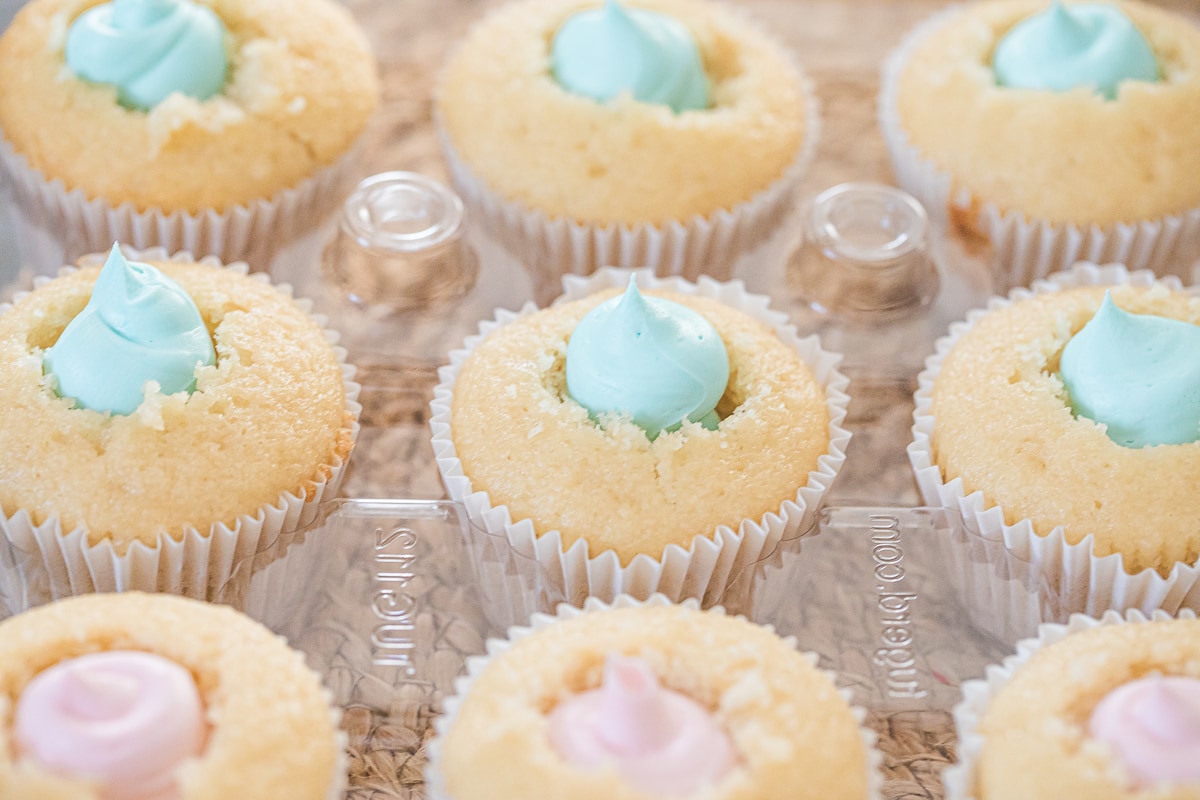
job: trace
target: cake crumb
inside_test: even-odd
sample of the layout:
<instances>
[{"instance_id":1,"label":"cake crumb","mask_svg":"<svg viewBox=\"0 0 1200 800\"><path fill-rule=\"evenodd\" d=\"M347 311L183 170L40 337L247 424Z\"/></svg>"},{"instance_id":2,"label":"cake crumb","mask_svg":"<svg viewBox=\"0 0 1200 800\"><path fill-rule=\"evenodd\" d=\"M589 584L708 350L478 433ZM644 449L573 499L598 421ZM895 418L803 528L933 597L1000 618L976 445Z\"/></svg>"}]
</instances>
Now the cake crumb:
<instances>
[{"instance_id":1,"label":"cake crumb","mask_svg":"<svg viewBox=\"0 0 1200 800\"><path fill-rule=\"evenodd\" d=\"M144 426L153 430L161 431L165 429L165 423L163 417L163 396L159 382L149 380L143 388L143 401L134 412L138 421Z\"/></svg>"}]
</instances>

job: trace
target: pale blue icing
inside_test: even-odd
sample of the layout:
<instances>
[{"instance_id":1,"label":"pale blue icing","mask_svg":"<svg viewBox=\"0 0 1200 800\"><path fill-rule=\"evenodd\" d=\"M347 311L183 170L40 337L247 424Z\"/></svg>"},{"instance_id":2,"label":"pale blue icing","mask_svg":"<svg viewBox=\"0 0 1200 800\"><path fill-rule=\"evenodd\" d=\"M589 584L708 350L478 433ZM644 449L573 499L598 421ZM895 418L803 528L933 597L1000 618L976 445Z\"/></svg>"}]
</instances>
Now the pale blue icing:
<instances>
[{"instance_id":1,"label":"pale blue icing","mask_svg":"<svg viewBox=\"0 0 1200 800\"><path fill-rule=\"evenodd\" d=\"M627 415L653 439L663 430L676 430L686 418L714 430L720 422L715 409L725 390L729 375L729 362L724 344L713 326L698 313L675 302L640 294L633 276L625 293L598 305L579 322L568 343L566 362L567 390L572 399L588 409L593 419L606 414Z\"/></svg>"},{"instance_id":2,"label":"pale blue icing","mask_svg":"<svg viewBox=\"0 0 1200 800\"><path fill-rule=\"evenodd\" d=\"M1123 447L1138 448L1151 445L1191 443L1200 439L1200 326L1152 315L1132 314L1118 308L1107 292L1102 305L1090 321L1067 342L1060 360L1060 374L1076 415L1106 425L1109 438Z\"/></svg>"},{"instance_id":3,"label":"pale blue icing","mask_svg":"<svg viewBox=\"0 0 1200 800\"><path fill-rule=\"evenodd\" d=\"M1110 100L1116 97L1119 83L1128 80L1154 82L1159 80L1159 68L1155 57L1145 37L1125 14L1115 6L1096 4L1074 4L1067 6L1058 0L1054 0L1050 8L1017 24L997 44L993 57L993 67L999 84L1006 87L1063 91L1082 86L1090 86Z\"/></svg>"},{"instance_id":4,"label":"pale blue icing","mask_svg":"<svg viewBox=\"0 0 1200 800\"><path fill-rule=\"evenodd\" d=\"M202 101L221 91L225 81L227 66L224 25L212 10L191 0L113 0L84 12L70 25L66 45L66 59L69 66L78 76L92 82L115 85L121 105L142 110L151 109L175 91Z\"/></svg>"},{"instance_id":5,"label":"pale blue icing","mask_svg":"<svg viewBox=\"0 0 1200 800\"><path fill-rule=\"evenodd\" d=\"M639 102L668 105L676 112L705 109L709 106L709 84L695 40L686 26L671 17L647 10L627 9L616 0L606 0L604 7L581 11L571 16L561 25L552 42L552 71L558 83L570 92L604 102L628 90Z\"/></svg>"},{"instance_id":6,"label":"pale blue icing","mask_svg":"<svg viewBox=\"0 0 1200 800\"><path fill-rule=\"evenodd\" d=\"M195 391L197 366L215 364L215 353L211 337L193 300L180 286L151 265L127 261L115 244L95 283L89 302L44 354L44 370L56 378L58 394L75 400L77 405L97 411L123 415L131 414L142 402L144 385L155 380L164 394Z\"/></svg>"}]
</instances>

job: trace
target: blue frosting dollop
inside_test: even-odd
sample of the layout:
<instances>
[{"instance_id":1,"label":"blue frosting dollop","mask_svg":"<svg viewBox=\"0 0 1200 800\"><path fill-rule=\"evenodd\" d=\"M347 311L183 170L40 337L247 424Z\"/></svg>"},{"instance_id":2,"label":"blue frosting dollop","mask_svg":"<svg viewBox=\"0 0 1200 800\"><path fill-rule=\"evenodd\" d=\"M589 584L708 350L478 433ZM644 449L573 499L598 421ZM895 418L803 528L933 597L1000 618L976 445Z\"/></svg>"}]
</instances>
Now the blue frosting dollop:
<instances>
[{"instance_id":1,"label":"blue frosting dollop","mask_svg":"<svg viewBox=\"0 0 1200 800\"><path fill-rule=\"evenodd\" d=\"M219 93L224 86L227 69L224 25L212 10L191 0L113 0L85 11L70 26L66 44L66 59L69 67L84 80L116 86L119 102L124 106L145 111L153 108L175 91L203 101Z\"/></svg>"},{"instance_id":2,"label":"blue frosting dollop","mask_svg":"<svg viewBox=\"0 0 1200 800\"><path fill-rule=\"evenodd\" d=\"M120 415L132 414L142 402L146 383L154 380L165 395L195 390L197 366L215 364L215 348L196 304L183 288L150 264L128 261L114 244L95 283L88 304L74 317L43 357L44 370L56 378L58 393L89 409Z\"/></svg>"},{"instance_id":3,"label":"blue frosting dollop","mask_svg":"<svg viewBox=\"0 0 1200 800\"><path fill-rule=\"evenodd\" d=\"M568 18L555 34L552 44L552 72L559 84L570 92L606 102L624 91L630 92L637 101L670 106L675 112L706 109L709 105L709 84L695 40L686 26L671 17L647 10L627 9L618 0L606 0L604 7L581 11Z\"/></svg>"},{"instance_id":4,"label":"blue frosting dollop","mask_svg":"<svg viewBox=\"0 0 1200 800\"><path fill-rule=\"evenodd\" d=\"M633 276L625 292L598 305L579 322L568 343L566 358L566 377L569 396L589 411L593 419L605 414L629 415L653 440L661 431L678 429L686 418L714 430L720 422L716 409L728 383L730 368L725 345L712 325L698 313L676 302L642 295Z\"/></svg>"},{"instance_id":5,"label":"blue frosting dollop","mask_svg":"<svg viewBox=\"0 0 1200 800\"><path fill-rule=\"evenodd\" d=\"M1153 82L1159 80L1159 66L1149 43L1125 13L1115 6L1099 4L1066 4L1055 0L1048 9L1018 23L998 42L993 55L993 67L998 84L1006 87L1060 91L1066 91L1079 86L1089 86L1108 99L1114 99L1122 82L1130 80Z\"/></svg>"},{"instance_id":6,"label":"blue frosting dollop","mask_svg":"<svg viewBox=\"0 0 1200 800\"><path fill-rule=\"evenodd\" d=\"M1200 437L1200 326L1154 315L1132 314L1118 307L1107 291L1102 305L1090 321L1066 343L1060 361L1060 376L1070 397L1071 407L1076 415L1106 425L1108 437L1117 444L1128 448L1196 442Z\"/></svg>"}]
</instances>

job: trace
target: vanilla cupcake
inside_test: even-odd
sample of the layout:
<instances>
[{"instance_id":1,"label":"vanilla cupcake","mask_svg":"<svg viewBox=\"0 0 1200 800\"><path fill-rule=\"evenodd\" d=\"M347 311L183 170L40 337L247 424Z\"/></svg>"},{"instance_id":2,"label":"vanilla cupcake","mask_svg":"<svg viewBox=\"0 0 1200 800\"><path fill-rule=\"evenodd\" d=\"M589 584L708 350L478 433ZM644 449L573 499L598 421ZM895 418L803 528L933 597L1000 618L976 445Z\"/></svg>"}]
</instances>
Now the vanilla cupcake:
<instances>
[{"instance_id":1,"label":"vanilla cupcake","mask_svg":"<svg viewBox=\"0 0 1200 800\"><path fill-rule=\"evenodd\" d=\"M879 116L899 183L962 234L990 242L997 291L1024 284L1083 259L1099 263L1113 261L1189 279L1192 265L1200 255L1200 187L1189 177L1200 171L1200 131L1194 123L1194 110L1200 102L1200 29L1178 15L1131 0L1104 4L1047 3L1042 0L996 0L953 8L938 15L911 33L884 66Z\"/></svg>"},{"instance_id":2,"label":"vanilla cupcake","mask_svg":"<svg viewBox=\"0 0 1200 800\"><path fill-rule=\"evenodd\" d=\"M1067 625L1043 625L1036 639L1021 642L1016 655L988 669L987 679L964 683L962 703L954 710L959 736L959 764L945 771L946 795L950 800L1037 800L1069 797L1110 800L1150 797L1174 800L1196 797L1200 789L1200 771L1195 757L1200 706L1200 624L1190 612L1175 620L1160 612L1149 619L1135 611L1124 617L1111 611L1098 620L1077 614Z\"/></svg>"},{"instance_id":3,"label":"vanilla cupcake","mask_svg":"<svg viewBox=\"0 0 1200 800\"><path fill-rule=\"evenodd\" d=\"M740 285L655 279L648 269L635 274L609 268L588 279L569 279L563 299L547 310L527 306L518 316L505 311L451 355L435 393L431 426L439 468L451 498L464 503L471 521L492 534L506 536L520 555L536 559L569 600L627 592L644 597L655 591L717 603L730 575L768 554L781 539L801 534L812 525L821 498L842 463L849 434L843 427L846 379L835 370L838 357L821 350L814 336L801 341L783 316L767 309L767 299L746 294Z\"/></svg>"},{"instance_id":4,"label":"vanilla cupcake","mask_svg":"<svg viewBox=\"0 0 1200 800\"><path fill-rule=\"evenodd\" d=\"M1012 583L1007 595L999 576L967 591L994 597L996 604L1015 609L1031 603L1060 622L1073 612L1099 614L1109 608L1177 611L1200 576L1200 505L1193 490L1200 477L1200 374L1194 356L1200 346L1200 301L1172 278L1156 281L1153 274L1085 264L1002 298L993 298L986 309L973 312L940 341L919 379L910 456L925 503L959 510L970 529L988 541L998 541L1031 571L1039 591L1024 597L1028 584Z\"/></svg>"},{"instance_id":5,"label":"vanilla cupcake","mask_svg":"<svg viewBox=\"0 0 1200 800\"><path fill-rule=\"evenodd\" d=\"M729 276L731 261L766 238L790 210L794 189L816 144L817 108L806 80L785 50L732 9L704 0L648 0L627 5L611 0L602 5L585 0L523 0L501 7L477 24L451 55L438 84L435 111L456 189L477 210L479 220L533 270L540 296L553 297L563 272L588 273L602 265L653 266L662 274ZM612 53L627 55L611 64Z\"/></svg>"},{"instance_id":6,"label":"vanilla cupcake","mask_svg":"<svg viewBox=\"0 0 1200 800\"><path fill-rule=\"evenodd\" d=\"M568 800L700 796L724 800L760 798L817 798L839 800L880 797L881 779L874 733L860 726L864 712L850 707L829 676L815 668L815 658L797 652L793 641L780 639L771 630L714 610L701 613L694 604L674 607L658 595L643 605L621 596L611 608L592 600L584 611L562 605L556 618L536 614L529 628L511 628L507 641L490 641L487 656L472 658L435 728L438 736L428 747L427 787L433 800L543 796Z\"/></svg>"},{"instance_id":7,"label":"vanilla cupcake","mask_svg":"<svg viewBox=\"0 0 1200 800\"><path fill-rule=\"evenodd\" d=\"M373 59L364 37L344 8L328 0L304 0L284 5L263 0L119 0L98 5L94 0L35 0L20 11L0 40L0 155L23 211L64 240L69 258L108 247L114 241L215 255L229 262L252 254L261 268L271 250L292 235L310 228L340 202L356 143L378 101L379 87Z\"/></svg>"},{"instance_id":8,"label":"vanilla cupcake","mask_svg":"<svg viewBox=\"0 0 1200 800\"><path fill-rule=\"evenodd\" d=\"M18 615L0 626L0 797L85 800L176 799L252 797L264 800L337 800L347 778L337 717L317 676L306 667L303 656L265 628L229 608L177 598L130 593L73 598Z\"/></svg>"},{"instance_id":9,"label":"vanilla cupcake","mask_svg":"<svg viewBox=\"0 0 1200 800\"><path fill-rule=\"evenodd\" d=\"M207 260L149 254L151 263L129 261L115 246L103 267L87 266L44 282L0 311L0 396L7 413L0 431L0 448L14 456L0 463L0 531L35 562L35 598L135 588L210 599L242 560L286 543L285 535L312 522L320 502L335 495L358 428L357 387L342 352L304 306L263 280Z\"/></svg>"}]
</instances>

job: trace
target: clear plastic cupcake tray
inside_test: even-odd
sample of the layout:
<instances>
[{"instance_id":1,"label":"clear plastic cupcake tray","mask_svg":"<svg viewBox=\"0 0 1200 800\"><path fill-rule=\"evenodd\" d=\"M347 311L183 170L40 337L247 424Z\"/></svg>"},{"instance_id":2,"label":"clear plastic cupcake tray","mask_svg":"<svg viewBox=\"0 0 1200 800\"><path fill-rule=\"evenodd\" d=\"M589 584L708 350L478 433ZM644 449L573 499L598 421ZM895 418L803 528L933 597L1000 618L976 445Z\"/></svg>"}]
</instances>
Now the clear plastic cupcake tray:
<instances>
[{"instance_id":1,"label":"clear plastic cupcake tray","mask_svg":"<svg viewBox=\"0 0 1200 800\"><path fill-rule=\"evenodd\" d=\"M367 413L342 499L325 503L317 522L297 536L282 559L274 547L240 564L217 597L262 621L306 654L344 711L343 726L350 738L350 788L347 798L421 798L424 747L433 720L468 656L483 653L487 639L564 600L563 588L536 561L516 553L505 538L471 526L457 504L437 498L427 475L435 471L427 427L418 420L425 389L366 386ZM1013 619L964 589L974 570L1004 570L1052 615L1052 594L1003 557L1003 547L969 532L955 512L918 507L845 505L837 484L815 527L731 578L718 603L796 638L801 649L815 651L859 704L869 709L885 755L885 797L902 798L918 782L904 780L904 773L935 770L953 759L950 708L959 700L959 684L1010 653L1017 638L1034 633L1038 618ZM52 600L38 556L0 545L3 614Z\"/></svg>"},{"instance_id":2,"label":"clear plastic cupcake tray","mask_svg":"<svg viewBox=\"0 0 1200 800\"><path fill-rule=\"evenodd\" d=\"M424 747L442 703L469 656L484 653L486 640L574 596L538 562L515 551L506 537L474 527L458 505L443 499L428 423L434 380L429 361L394 356L401 342L427 338L449 350L475 329L502 274L491 275L451 308L397 317L342 303L318 273L289 275L273 267L275 280L293 280L299 295L314 297L361 367L362 427L343 487L343 498L322 504L314 525L291 535L282 558L278 542L263 542L260 553L238 564L216 597L262 621L305 653L340 705L349 744L349 799L423 798ZM852 374L850 410L845 424L853 433L846 462L812 527L781 542L771 553L735 573L710 602L796 637L800 649L815 652L868 714L884 754L884 797L940 796L939 769L954 760L954 731L950 710L960 697L959 685L1010 653L1017 639L1034 634L1038 621L1061 617L1054 591L1002 546L968 529L953 511L917 507L915 484L903 449L911 437L913 381L885 372ZM35 554L0 542L0 616L53 600L65 583ZM512 269L482 242L484 271ZM292 262L314 264L315 249ZM314 233L313 248L328 236Z\"/></svg>"},{"instance_id":3,"label":"clear plastic cupcake tray","mask_svg":"<svg viewBox=\"0 0 1200 800\"><path fill-rule=\"evenodd\" d=\"M505 537L474 527L459 506L444 499L427 424L434 381L427 353L455 348L499 304L496 284L522 285L513 267L482 241L484 272L473 292L452 306L398 317L341 302L311 266L328 231L314 233L308 252L288 253L293 274L277 261L273 278L295 282L298 295L314 297L361 367L362 427L340 498L321 505L316 521L284 542L262 542L260 553L237 564L216 597L262 621L305 653L343 711L342 726L349 740L349 799L423 798L424 749L433 721L469 656L484 653L487 640L574 596L536 561L515 551ZM940 769L954 760L955 735L950 709L960 700L959 686L1011 652L1017 639L1035 634L1038 622L1064 618L1055 589L996 541L972 531L955 511L917 507L914 479L903 449L910 437L914 381L885 370L852 374L847 460L812 527L783 541L772 552L732 575L725 588L707 600L795 637L800 649L815 652L868 714L884 755L884 798L941 797ZM36 555L0 541L0 617L55 599L68 582ZM400 344L421 340L423 357L396 357ZM794 313L783 298L777 307Z\"/></svg>"},{"instance_id":4,"label":"clear plastic cupcake tray","mask_svg":"<svg viewBox=\"0 0 1200 800\"><path fill-rule=\"evenodd\" d=\"M348 799L422 798L426 743L436 715L469 656L485 652L486 640L565 599L562 585L500 537L472 527L458 507L444 499L427 425L434 380L430 368L498 307L517 308L536 288L512 257L497 250L483 254L476 290L453 304L397 316L384 307L358 307L323 295L320 251L332 232L327 227L279 252L271 268L273 281L293 283L298 296L315 298L361 369L363 425L339 500L324 503L314 524L294 535L281 559L275 542L263 542L263 552L238 564L217 598L258 618L304 652L343 710L342 725L350 740ZM997 541L970 529L956 512L921 507L904 447L910 442L916 366L904 358L924 349L896 336L883 356L883 331L867 331L874 375L851 374L848 458L812 527L734 575L714 602L796 637L800 649L814 651L868 713L884 755L884 796L890 800L942 797L941 769L955 760L955 732L950 710L960 699L959 685L1011 653L1017 639L1034 635L1039 621L1064 619L1065 607L1051 584ZM744 4L795 50L823 98L822 143L800 192L805 197L846 179L892 180L874 118L880 58L915 24L945 4L940 0L864 0L852 13L838 0L748 1ZM445 0L403 12L384 0L350 0L382 60L386 102L364 144L362 174L400 167L445 176L426 103L437 64L453 40L479 12L479 3ZM61 266L64 244L26 225L0 183L0 298ZM0 618L52 599L57 584L34 555L0 541ZM731 270L755 292L766 293L807 333L815 327L790 302L783 257L794 234L784 231ZM1194 15L1190 0L1156 0L1160 4ZM20 2L0 0L0 28Z\"/></svg>"}]
</instances>

